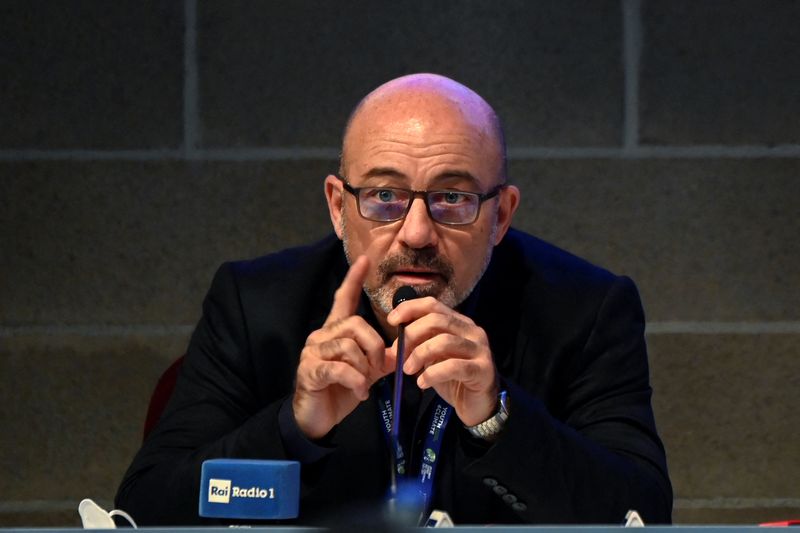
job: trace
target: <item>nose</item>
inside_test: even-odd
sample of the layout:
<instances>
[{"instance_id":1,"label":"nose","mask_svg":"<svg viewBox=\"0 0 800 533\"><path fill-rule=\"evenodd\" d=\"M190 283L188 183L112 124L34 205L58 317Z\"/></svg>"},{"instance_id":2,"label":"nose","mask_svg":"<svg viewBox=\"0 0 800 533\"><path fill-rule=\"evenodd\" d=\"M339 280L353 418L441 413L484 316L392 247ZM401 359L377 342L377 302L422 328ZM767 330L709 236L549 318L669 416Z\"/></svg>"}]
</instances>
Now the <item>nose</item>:
<instances>
[{"instance_id":1,"label":"nose","mask_svg":"<svg viewBox=\"0 0 800 533\"><path fill-rule=\"evenodd\" d=\"M436 224L429 215L423 198L417 197L412 202L412 204L402 224L398 234L398 238L401 243L410 248L419 249L435 246L438 242L438 236Z\"/></svg>"}]
</instances>

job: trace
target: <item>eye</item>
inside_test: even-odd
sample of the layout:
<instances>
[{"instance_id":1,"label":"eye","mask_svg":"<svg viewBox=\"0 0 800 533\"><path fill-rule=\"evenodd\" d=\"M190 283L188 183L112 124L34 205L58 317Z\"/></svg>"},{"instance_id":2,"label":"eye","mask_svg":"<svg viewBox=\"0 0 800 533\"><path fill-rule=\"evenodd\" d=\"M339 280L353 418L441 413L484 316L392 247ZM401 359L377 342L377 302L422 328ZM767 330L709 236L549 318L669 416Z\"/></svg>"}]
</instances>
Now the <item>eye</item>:
<instances>
[{"instance_id":1,"label":"eye","mask_svg":"<svg viewBox=\"0 0 800 533\"><path fill-rule=\"evenodd\" d=\"M443 191L434 196L434 201L439 204L450 205L455 205L462 204L469 201L469 196L463 192L455 191Z\"/></svg>"},{"instance_id":2,"label":"eye","mask_svg":"<svg viewBox=\"0 0 800 533\"><path fill-rule=\"evenodd\" d=\"M375 191L374 196L379 200L383 202L391 202L396 199L396 195L394 191L390 189L379 189Z\"/></svg>"},{"instance_id":3,"label":"eye","mask_svg":"<svg viewBox=\"0 0 800 533\"><path fill-rule=\"evenodd\" d=\"M442 200L446 203L451 205L460 203L466 201L466 196L459 192L448 191L443 194Z\"/></svg>"}]
</instances>

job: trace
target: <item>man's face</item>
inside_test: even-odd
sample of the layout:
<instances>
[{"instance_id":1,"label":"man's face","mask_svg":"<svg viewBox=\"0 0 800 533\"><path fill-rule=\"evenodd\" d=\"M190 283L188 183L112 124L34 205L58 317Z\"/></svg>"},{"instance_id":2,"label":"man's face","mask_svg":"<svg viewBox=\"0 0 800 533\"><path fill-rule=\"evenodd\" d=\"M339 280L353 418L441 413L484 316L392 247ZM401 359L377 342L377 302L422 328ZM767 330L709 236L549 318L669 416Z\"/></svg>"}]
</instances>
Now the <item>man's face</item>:
<instances>
[{"instance_id":1,"label":"man's face","mask_svg":"<svg viewBox=\"0 0 800 533\"><path fill-rule=\"evenodd\" d=\"M389 313L394 292L403 285L412 285L420 295L431 295L453 308L468 296L488 265L492 249L505 233L516 205L517 190L512 187L502 189L500 195L483 203L476 221L468 225L450 226L437 223L430 218L422 197L416 197L404 219L388 223L374 222L360 216L355 196L343 190L341 181L330 175L326 182L326 191L335 229L342 240L350 263L362 254L370 258L370 270L364 286L377 312ZM364 113L355 120L347 137L343 174L352 187L392 187L419 190L456 190L485 193L502 182L502 158L498 144L478 121L447 104L402 102L406 105L391 105Z\"/></svg>"}]
</instances>

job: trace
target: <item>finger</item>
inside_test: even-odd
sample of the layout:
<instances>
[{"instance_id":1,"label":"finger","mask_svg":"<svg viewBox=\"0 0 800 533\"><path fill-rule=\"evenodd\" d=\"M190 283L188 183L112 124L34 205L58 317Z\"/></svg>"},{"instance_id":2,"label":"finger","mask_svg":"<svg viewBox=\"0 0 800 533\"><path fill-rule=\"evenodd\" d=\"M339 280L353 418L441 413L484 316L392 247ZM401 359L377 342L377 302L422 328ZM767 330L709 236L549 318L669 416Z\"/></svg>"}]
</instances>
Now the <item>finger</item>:
<instances>
[{"instance_id":1,"label":"finger","mask_svg":"<svg viewBox=\"0 0 800 533\"><path fill-rule=\"evenodd\" d=\"M458 382L469 391L477 392L487 390L493 386L495 373L493 366L477 360L459 359L446 359L428 367L417 377L417 384L422 389L433 387L438 387L447 383Z\"/></svg>"},{"instance_id":2,"label":"finger","mask_svg":"<svg viewBox=\"0 0 800 533\"><path fill-rule=\"evenodd\" d=\"M445 359L470 359L479 357L483 351L480 346L470 340L460 336L447 333L443 333L425 341L418 346L408 351L403 367L403 372L407 374L415 374L421 370Z\"/></svg>"},{"instance_id":3,"label":"finger","mask_svg":"<svg viewBox=\"0 0 800 533\"><path fill-rule=\"evenodd\" d=\"M315 364L312 364L301 373L298 373L298 385L307 391L314 392L321 391L333 385L338 385L350 390L361 400L367 399L369 384L367 378L346 362L338 361L319 361Z\"/></svg>"},{"instance_id":4,"label":"finger","mask_svg":"<svg viewBox=\"0 0 800 533\"><path fill-rule=\"evenodd\" d=\"M353 348L357 350L360 355L372 367L379 369L383 367L384 363L385 346L382 338L373 327L369 325L363 317L355 315L330 324L312 335L309 339L313 344L321 344L336 339L348 339L353 340L355 344Z\"/></svg>"},{"instance_id":5,"label":"finger","mask_svg":"<svg viewBox=\"0 0 800 533\"><path fill-rule=\"evenodd\" d=\"M366 279L369 267L369 259L365 256L359 256L356 260L350 267L342 283L335 293L331 310L326 320L325 325L326 325L353 315L356 311L360 300L362 287Z\"/></svg>"},{"instance_id":6,"label":"finger","mask_svg":"<svg viewBox=\"0 0 800 533\"><path fill-rule=\"evenodd\" d=\"M467 317L456 312L450 310L445 313L435 312L423 315L405 326L405 337L407 347L413 347L429 339L441 334L451 334L477 342L482 342L486 337L484 330L475 324Z\"/></svg>"},{"instance_id":7,"label":"finger","mask_svg":"<svg viewBox=\"0 0 800 533\"><path fill-rule=\"evenodd\" d=\"M408 324L426 315L436 313L444 315L455 315L460 317L466 324L475 324L472 320L449 307L432 297L426 297L403 301L387 315L387 320L390 325L395 326L402 324Z\"/></svg>"},{"instance_id":8,"label":"finger","mask_svg":"<svg viewBox=\"0 0 800 533\"><path fill-rule=\"evenodd\" d=\"M488 340L485 331L466 316L449 309L444 313L431 313L423 316L406 326L405 331L406 347L409 363L410 373L416 372L423 366L433 362L430 358L438 354L442 357L461 357L468 358L477 357L483 354L491 358ZM418 349L425 344L425 350Z\"/></svg>"},{"instance_id":9,"label":"finger","mask_svg":"<svg viewBox=\"0 0 800 533\"><path fill-rule=\"evenodd\" d=\"M417 384L422 389L433 388L446 401L455 407L457 415L465 425L471 426L487 419L496 408L497 396L499 389L496 371L493 364L486 366L475 360L448 359L430 367L418 377Z\"/></svg>"},{"instance_id":10,"label":"finger","mask_svg":"<svg viewBox=\"0 0 800 533\"><path fill-rule=\"evenodd\" d=\"M384 358L382 367L380 368L380 372L376 379L380 378L393 372L396 370L396 340L395 343L390 347L385 348Z\"/></svg>"},{"instance_id":11,"label":"finger","mask_svg":"<svg viewBox=\"0 0 800 533\"><path fill-rule=\"evenodd\" d=\"M311 348L311 356L316 355L318 359L325 361L341 361L349 364L358 371L365 375L369 373L369 362L355 340L350 338L334 338L326 342L315 345Z\"/></svg>"}]
</instances>

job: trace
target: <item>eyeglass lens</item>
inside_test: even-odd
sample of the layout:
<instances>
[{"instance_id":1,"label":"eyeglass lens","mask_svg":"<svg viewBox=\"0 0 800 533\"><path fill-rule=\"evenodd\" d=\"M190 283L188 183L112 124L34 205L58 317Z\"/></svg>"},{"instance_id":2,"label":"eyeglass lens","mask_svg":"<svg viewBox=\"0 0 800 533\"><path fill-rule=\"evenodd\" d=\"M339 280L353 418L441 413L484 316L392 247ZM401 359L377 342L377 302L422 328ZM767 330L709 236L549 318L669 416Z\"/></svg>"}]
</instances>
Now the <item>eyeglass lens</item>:
<instances>
[{"instance_id":1,"label":"eyeglass lens","mask_svg":"<svg viewBox=\"0 0 800 533\"><path fill-rule=\"evenodd\" d=\"M463 224L472 222L476 218L480 202L479 195L460 191L433 191L425 194L425 198L431 217L438 222L448 224ZM361 214L366 218L377 221L391 221L398 220L404 217L414 197L413 193L407 190L387 188L364 188L359 191L359 203Z\"/></svg>"}]
</instances>

